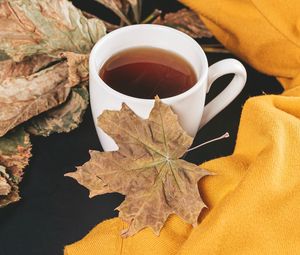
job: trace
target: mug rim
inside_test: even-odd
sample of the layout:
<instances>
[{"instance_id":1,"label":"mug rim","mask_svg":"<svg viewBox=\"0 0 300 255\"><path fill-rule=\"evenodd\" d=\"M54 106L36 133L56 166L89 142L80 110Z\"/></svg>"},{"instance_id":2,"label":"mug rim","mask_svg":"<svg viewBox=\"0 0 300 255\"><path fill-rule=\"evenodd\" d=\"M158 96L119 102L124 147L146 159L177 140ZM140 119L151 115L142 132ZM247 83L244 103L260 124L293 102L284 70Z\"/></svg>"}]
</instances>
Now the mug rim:
<instances>
[{"instance_id":1,"label":"mug rim","mask_svg":"<svg viewBox=\"0 0 300 255\"><path fill-rule=\"evenodd\" d=\"M205 84L204 80L208 73L208 63L207 58L205 53L201 47L193 38L186 34L176 29L161 25L153 24L137 24L131 25L125 27L119 28L111 32L98 40L91 50L89 61L90 71L90 75L96 76L97 83L114 95L124 99L136 102L154 102L155 99L148 99L135 97L124 94L110 87L99 75L97 71L95 59L96 55L96 51L108 40L110 40L114 37L118 36L118 34L137 29L150 28L164 30L168 32L174 33L189 40L195 47L201 53L202 57L200 61L204 61L204 65L205 70L201 70L197 78L197 82L190 88L182 93L171 97L162 98L160 99L166 102L171 102L180 100L187 97L192 94L198 89ZM195 71L194 65L186 59L193 68ZM119 53L115 51L111 56L117 53Z\"/></svg>"}]
</instances>

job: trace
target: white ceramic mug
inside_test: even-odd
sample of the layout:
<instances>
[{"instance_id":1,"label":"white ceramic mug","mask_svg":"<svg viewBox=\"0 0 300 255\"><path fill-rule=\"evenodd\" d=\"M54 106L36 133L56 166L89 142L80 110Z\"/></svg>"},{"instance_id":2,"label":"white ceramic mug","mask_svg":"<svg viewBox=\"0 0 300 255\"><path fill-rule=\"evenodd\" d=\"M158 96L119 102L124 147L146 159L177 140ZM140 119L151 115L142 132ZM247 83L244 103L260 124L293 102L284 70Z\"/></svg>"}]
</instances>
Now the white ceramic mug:
<instances>
[{"instance_id":1,"label":"white ceramic mug","mask_svg":"<svg viewBox=\"0 0 300 255\"><path fill-rule=\"evenodd\" d=\"M247 75L244 66L238 61L234 59L226 59L218 62L209 67L206 56L202 49L196 41L187 35L177 30L163 26L146 24L129 26L118 29L108 34L99 40L92 49L89 62L90 80L90 99L93 117L100 141L104 150L109 151L117 150L118 148L113 139L104 133L97 125L97 117L105 110L120 110L123 101L138 115L143 118L147 118L154 104L154 100L137 98L125 95L114 90L105 83L99 76L99 71L106 61L113 55L128 48L139 47L154 47L164 49L178 54L188 61L194 69L197 77L197 83L188 90L181 94L172 97L161 99L164 103L169 104L179 117L179 121L181 125L188 134L194 137L199 129L203 126L235 99L244 87ZM215 98L210 103L205 106L205 98L213 82L219 77L231 73L235 74L234 78L226 88Z\"/></svg>"}]
</instances>

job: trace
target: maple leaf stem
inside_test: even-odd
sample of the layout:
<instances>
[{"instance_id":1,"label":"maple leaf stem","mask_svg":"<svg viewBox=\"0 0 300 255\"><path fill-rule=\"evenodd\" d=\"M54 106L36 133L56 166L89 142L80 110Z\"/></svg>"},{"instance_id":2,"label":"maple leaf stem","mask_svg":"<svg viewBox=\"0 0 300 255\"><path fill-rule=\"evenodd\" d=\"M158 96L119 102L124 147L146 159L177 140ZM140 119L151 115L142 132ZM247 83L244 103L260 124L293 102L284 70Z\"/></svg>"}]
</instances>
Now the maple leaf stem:
<instances>
[{"instance_id":1,"label":"maple leaf stem","mask_svg":"<svg viewBox=\"0 0 300 255\"><path fill-rule=\"evenodd\" d=\"M220 140L225 139L230 137L229 133L227 132L221 136L211 140L205 142L201 144L187 150L187 152L189 152L199 148L207 144Z\"/></svg>"}]
</instances>

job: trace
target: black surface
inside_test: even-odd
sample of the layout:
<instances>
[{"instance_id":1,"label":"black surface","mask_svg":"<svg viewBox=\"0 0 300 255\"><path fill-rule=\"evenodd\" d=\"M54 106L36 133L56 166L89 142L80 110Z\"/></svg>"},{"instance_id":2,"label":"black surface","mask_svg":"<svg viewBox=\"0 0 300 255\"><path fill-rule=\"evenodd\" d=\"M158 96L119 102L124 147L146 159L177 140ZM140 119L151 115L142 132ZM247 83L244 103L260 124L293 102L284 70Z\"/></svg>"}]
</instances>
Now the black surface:
<instances>
[{"instance_id":1,"label":"black surface","mask_svg":"<svg viewBox=\"0 0 300 255\"><path fill-rule=\"evenodd\" d=\"M87 190L71 179L63 176L67 172L72 171L76 165L80 165L89 159L88 150L93 149L101 150L93 124L90 110L89 109L80 127L69 134L52 135L50 138L32 137L33 149L33 156L27 169L21 187L21 201L0 210L0 255L62 255L64 245L75 242L85 236L92 228L103 220L117 216L113 209L118 206L123 198L120 194L102 195L89 200ZM198 163L218 157L231 154L233 150L242 106L247 98L264 93L279 94L282 90L276 79L260 74L245 64L248 72L248 82L241 95L228 107L201 130L195 140L195 145L220 135L227 131L231 134L231 138L201 148L188 154L186 159L194 163ZM96 15L103 17L114 22L113 14L93 1L81 1L73 1L77 6ZM144 16L149 13L155 8L159 8L165 11L174 11L182 6L174 1L144 0ZM228 76L220 79L214 85L208 98L221 91L232 77ZM208 54L209 63L211 64L221 59L234 56L223 54Z\"/></svg>"}]
</instances>

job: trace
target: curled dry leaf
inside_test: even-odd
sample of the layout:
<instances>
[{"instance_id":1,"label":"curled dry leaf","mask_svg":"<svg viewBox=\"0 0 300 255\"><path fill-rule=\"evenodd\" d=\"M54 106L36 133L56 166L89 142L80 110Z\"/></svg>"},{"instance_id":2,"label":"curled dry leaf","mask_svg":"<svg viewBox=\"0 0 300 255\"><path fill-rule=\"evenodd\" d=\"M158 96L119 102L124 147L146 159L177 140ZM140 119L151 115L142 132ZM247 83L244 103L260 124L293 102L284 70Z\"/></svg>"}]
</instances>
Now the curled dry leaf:
<instances>
[{"instance_id":1,"label":"curled dry leaf","mask_svg":"<svg viewBox=\"0 0 300 255\"><path fill-rule=\"evenodd\" d=\"M7 206L9 204L16 202L20 200L19 191L19 187L14 182L8 181L10 184L11 189L9 193L8 194L4 196L0 196L0 208L3 207Z\"/></svg>"},{"instance_id":2,"label":"curled dry leaf","mask_svg":"<svg viewBox=\"0 0 300 255\"><path fill-rule=\"evenodd\" d=\"M10 187L10 191L6 194L0 194L0 207L19 200L18 189L18 185L22 178L24 168L28 165L31 154L31 145L29 137L29 134L25 132L23 128L18 128L11 131L4 137L0 137L0 167L2 171L0 171L1 180L3 185L5 179L6 183L4 185L8 184Z\"/></svg>"},{"instance_id":3,"label":"curled dry leaf","mask_svg":"<svg viewBox=\"0 0 300 255\"><path fill-rule=\"evenodd\" d=\"M57 133L68 132L76 128L82 121L83 116L88 105L88 99L89 101L88 92L86 86L80 86L72 89L70 97L66 102L59 106L35 118L31 121L30 125L27 130L32 134L37 135L48 136L53 133Z\"/></svg>"},{"instance_id":4,"label":"curled dry leaf","mask_svg":"<svg viewBox=\"0 0 300 255\"><path fill-rule=\"evenodd\" d=\"M17 185L30 156L30 150L26 147L18 146L18 153L7 154L4 150L9 142L18 143L14 139L21 138L21 133L14 131L7 132L32 117L49 110L65 102L72 90L72 94L69 98L68 103L63 105L61 109L57 108L55 112L57 117L69 118L68 127L64 126L64 130L71 130L80 122L87 103L83 99L86 88L74 89L69 88L77 85L87 80L88 74L88 55L92 47L107 31L102 21L94 17L85 17L81 11L74 7L70 1L64 0L0 0L0 138L0 163L8 174L8 179L2 173L0 180L0 184L5 186L2 190L3 194L8 192L7 185L10 185L10 192L5 196L0 196L0 206L10 203L19 199ZM75 107L71 113L75 115L70 117L71 112L67 113L71 106ZM29 140L28 134L24 133L23 137Z\"/></svg>"},{"instance_id":5,"label":"curled dry leaf","mask_svg":"<svg viewBox=\"0 0 300 255\"><path fill-rule=\"evenodd\" d=\"M6 79L13 77L27 76L37 72L56 60L57 59L46 55L34 55L36 56L28 57L24 58L21 62L16 62L11 59L0 61L0 84Z\"/></svg>"},{"instance_id":6,"label":"curled dry leaf","mask_svg":"<svg viewBox=\"0 0 300 255\"><path fill-rule=\"evenodd\" d=\"M88 66L89 55L85 54L78 54L71 52L65 52L61 54L61 57L63 57L67 59L69 77L68 78L69 81L68 86L71 87L75 86L84 81L88 80L89 75L89 71Z\"/></svg>"},{"instance_id":7,"label":"curled dry leaf","mask_svg":"<svg viewBox=\"0 0 300 255\"><path fill-rule=\"evenodd\" d=\"M108 22L104 21L103 22L104 24L108 33L113 31L119 28L121 27L118 25L112 24Z\"/></svg>"},{"instance_id":8,"label":"curled dry leaf","mask_svg":"<svg viewBox=\"0 0 300 255\"><path fill-rule=\"evenodd\" d=\"M128 1L129 0L120 0L121 4L121 9L124 15L127 17L130 7L130 5Z\"/></svg>"},{"instance_id":9,"label":"curled dry leaf","mask_svg":"<svg viewBox=\"0 0 300 255\"><path fill-rule=\"evenodd\" d=\"M121 20L122 21L128 25L132 24L131 23L126 16L122 10L124 9L124 6L123 6L125 3L126 6L127 2L125 2L123 5L123 1L121 0L95 0L100 3L106 7L114 12Z\"/></svg>"},{"instance_id":10,"label":"curled dry leaf","mask_svg":"<svg viewBox=\"0 0 300 255\"><path fill-rule=\"evenodd\" d=\"M122 234L123 237L131 236L146 227L151 227L157 236L170 214L176 214L195 227L200 212L205 205L200 196L197 183L203 177L210 173L193 164L180 159L191 145L193 140L181 127L176 114L166 105L157 98L148 120L139 117L124 103L120 111L105 111L98 119L99 126L116 141L119 147L119 151L109 152L102 152L92 151L90 161L79 167L76 172L65 174L75 179L90 190L90 197L110 192L117 192L125 195L125 200L117 209L121 218L130 225Z\"/></svg>"},{"instance_id":11,"label":"curled dry leaf","mask_svg":"<svg viewBox=\"0 0 300 255\"><path fill-rule=\"evenodd\" d=\"M18 187L17 185L6 172L6 168L0 165L0 208L5 206L11 203L18 201L20 198L18 192Z\"/></svg>"},{"instance_id":12,"label":"curled dry leaf","mask_svg":"<svg viewBox=\"0 0 300 255\"><path fill-rule=\"evenodd\" d=\"M0 164L7 168L10 175L14 176L14 180L18 183L20 181L23 174L23 169L28 165L29 159L31 156L31 147L30 138L28 133L24 131L24 129L20 127L11 131L4 137L0 137Z\"/></svg>"},{"instance_id":13,"label":"curled dry leaf","mask_svg":"<svg viewBox=\"0 0 300 255\"><path fill-rule=\"evenodd\" d=\"M31 75L27 77L13 78L7 79L0 84L0 137L19 124L64 102L70 92L70 88L65 87L68 83L68 67L66 61L54 65L37 73Z\"/></svg>"},{"instance_id":14,"label":"curled dry leaf","mask_svg":"<svg viewBox=\"0 0 300 255\"><path fill-rule=\"evenodd\" d=\"M88 55L84 54L78 54L70 52L60 54L60 58L54 58L44 55L37 55L30 57L26 57L22 62L14 62L11 60L7 60L0 62L3 72L0 69L0 136L4 135L8 131L23 122L64 102L69 94L70 90L68 87L73 87L88 79ZM22 75L31 74L25 77L15 77Z\"/></svg>"},{"instance_id":15,"label":"curled dry leaf","mask_svg":"<svg viewBox=\"0 0 300 255\"><path fill-rule=\"evenodd\" d=\"M102 20L101 20L105 26L106 30L107 34L108 33L120 27L119 25L112 24L106 21ZM89 19L93 18L97 18L96 16L87 12L83 11L82 10L83 15L87 18ZM0 56L1 58L1 54Z\"/></svg>"},{"instance_id":16,"label":"curled dry leaf","mask_svg":"<svg viewBox=\"0 0 300 255\"><path fill-rule=\"evenodd\" d=\"M8 195L11 191L11 187L8 182L8 179L9 177L5 170L5 167L4 167L0 165L0 196L4 196Z\"/></svg>"},{"instance_id":17,"label":"curled dry leaf","mask_svg":"<svg viewBox=\"0 0 300 255\"><path fill-rule=\"evenodd\" d=\"M141 18L142 4L142 0L127 0L129 3L133 12L136 23L140 23Z\"/></svg>"},{"instance_id":18,"label":"curled dry leaf","mask_svg":"<svg viewBox=\"0 0 300 255\"><path fill-rule=\"evenodd\" d=\"M20 61L26 56L31 56L37 54L50 54L54 56L64 51L68 51L87 54L95 43L105 34L105 26L101 20L94 18L89 19L84 16L80 10L73 6L71 2L66 0L1 0L0 5L0 49L8 55L15 61Z\"/></svg>"},{"instance_id":19,"label":"curled dry leaf","mask_svg":"<svg viewBox=\"0 0 300 255\"><path fill-rule=\"evenodd\" d=\"M210 37L214 36L212 34L205 25L197 14L191 10L185 8L173 13L169 13L167 14L163 17L159 17L153 21L153 24L157 24L169 26L177 29L189 35L194 38Z\"/></svg>"}]
</instances>

